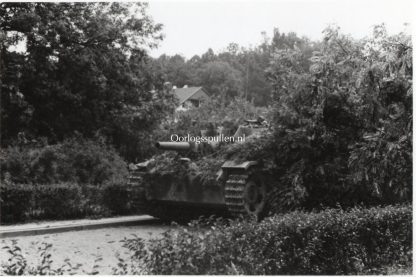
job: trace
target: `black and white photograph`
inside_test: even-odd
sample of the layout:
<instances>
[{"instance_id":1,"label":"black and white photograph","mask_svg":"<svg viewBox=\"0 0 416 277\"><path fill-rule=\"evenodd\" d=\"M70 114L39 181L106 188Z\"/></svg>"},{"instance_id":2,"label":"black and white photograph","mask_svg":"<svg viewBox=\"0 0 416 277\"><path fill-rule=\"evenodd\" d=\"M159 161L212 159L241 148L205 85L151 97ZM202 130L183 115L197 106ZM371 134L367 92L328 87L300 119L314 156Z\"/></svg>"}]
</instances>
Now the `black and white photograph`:
<instances>
[{"instance_id":1,"label":"black and white photograph","mask_svg":"<svg viewBox=\"0 0 416 277\"><path fill-rule=\"evenodd\" d=\"M145 0L140 1L49 1L1 1L0 9L0 275L365 275L413 275L413 25L415 6L411 0Z\"/></svg>"}]
</instances>

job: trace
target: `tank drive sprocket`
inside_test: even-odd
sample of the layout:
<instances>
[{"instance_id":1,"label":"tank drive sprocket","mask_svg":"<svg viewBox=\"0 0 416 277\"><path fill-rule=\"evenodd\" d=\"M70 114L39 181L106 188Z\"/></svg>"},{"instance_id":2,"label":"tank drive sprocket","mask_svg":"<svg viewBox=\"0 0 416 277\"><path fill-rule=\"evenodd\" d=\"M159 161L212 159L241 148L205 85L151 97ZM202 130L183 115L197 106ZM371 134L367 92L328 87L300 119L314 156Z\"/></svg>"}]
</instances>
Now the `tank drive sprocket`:
<instances>
[{"instance_id":1,"label":"tank drive sprocket","mask_svg":"<svg viewBox=\"0 0 416 277\"><path fill-rule=\"evenodd\" d=\"M255 218L258 220L262 219L266 213L266 187L263 181L258 175L254 174L241 173L241 174L230 174L225 184L225 201L228 211L234 216L250 216Z\"/></svg>"}]
</instances>

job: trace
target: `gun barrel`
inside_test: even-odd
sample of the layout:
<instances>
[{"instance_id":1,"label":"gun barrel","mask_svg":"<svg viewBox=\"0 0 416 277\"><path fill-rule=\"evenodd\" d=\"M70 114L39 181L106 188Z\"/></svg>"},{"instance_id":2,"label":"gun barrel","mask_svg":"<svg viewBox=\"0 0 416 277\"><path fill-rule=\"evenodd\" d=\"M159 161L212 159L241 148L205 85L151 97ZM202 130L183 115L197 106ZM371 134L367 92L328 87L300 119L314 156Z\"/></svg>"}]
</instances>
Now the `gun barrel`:
<instances>
[{"instance_id":1,"label":"gun barrel","mask_svg":"<svg viewBox=\"0 0 416 277\"><path fill-rule=\"evenodd\" d=\"M191 144L188 142L157 142L156 145L157 148L163 150L173 150L177 151L184 150L190 150L191 148Z\"/></svg>"}]
</instances>

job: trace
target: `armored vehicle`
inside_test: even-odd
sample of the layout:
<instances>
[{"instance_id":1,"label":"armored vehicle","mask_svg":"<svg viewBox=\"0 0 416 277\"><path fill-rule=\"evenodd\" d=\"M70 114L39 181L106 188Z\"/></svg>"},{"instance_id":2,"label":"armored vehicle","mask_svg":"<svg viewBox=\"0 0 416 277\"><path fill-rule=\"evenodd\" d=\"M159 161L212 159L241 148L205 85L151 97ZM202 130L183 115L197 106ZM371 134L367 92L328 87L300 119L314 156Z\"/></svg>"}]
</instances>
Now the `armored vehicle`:
<instances>
[{"instance_id":1,"label":"armored vehicle","mask_svg":"<svg viewBox=\"0 0 416 277\"><path fill-rule=\"evenodd\" d=\"M216 158L215 153L220 146L218 142L198 142L157 142L156 147L171 153L162 154L142 163L137 164L131 167L131 175L129 179L130 184L140 186L142 206L146 213L165 220L187 220L203 215L215 214L236 216L241 215L248 215L260 219L267 213L267 200L266 195L268 190L267 173L260 162L255 160L240 160L234 159L222 160ZM234 144L242 144L246 142L237 142L240 137L247 139L268 131L267 123L261 119L256 120L246 120L244 124L239 126L234 136L235 140ZM209 182L206 181L207 170L200 166L210 159L218 166ZM229 143L221 147L230 147ZM194 161L189 157L197 157Z\"/></svg>"}]
</instances>

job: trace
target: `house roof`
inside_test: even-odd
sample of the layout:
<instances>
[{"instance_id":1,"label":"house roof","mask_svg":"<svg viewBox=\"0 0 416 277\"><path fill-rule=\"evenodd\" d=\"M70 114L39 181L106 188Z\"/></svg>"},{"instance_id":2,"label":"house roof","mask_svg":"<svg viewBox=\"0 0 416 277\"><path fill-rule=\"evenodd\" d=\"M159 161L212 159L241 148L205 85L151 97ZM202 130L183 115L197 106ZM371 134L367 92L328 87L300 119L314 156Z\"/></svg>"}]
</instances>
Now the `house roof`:
<instances>
[{"instance_id":1,"label":"house roof","mask_svg":"<svg viewBox=\"0 0 416 277\"><path fill-rule=\"evenodd\" d=\"M186 87L184 88L178 88L174 89L174 93L179 100L180 105L181 104L191 97L193 95L198 91L204 88L200 87Z\"/></svg>"}]
</instances>

